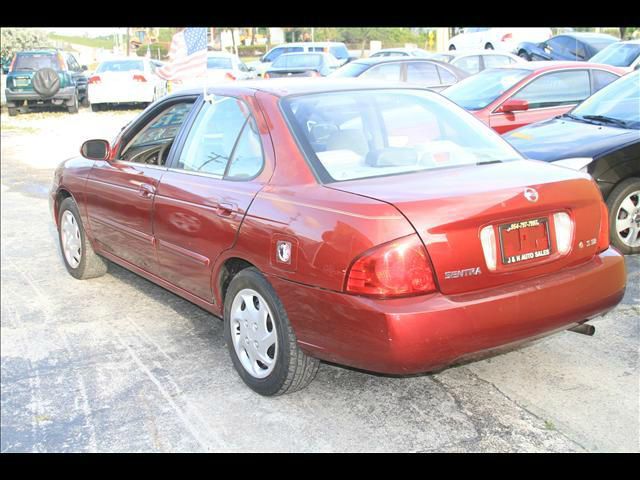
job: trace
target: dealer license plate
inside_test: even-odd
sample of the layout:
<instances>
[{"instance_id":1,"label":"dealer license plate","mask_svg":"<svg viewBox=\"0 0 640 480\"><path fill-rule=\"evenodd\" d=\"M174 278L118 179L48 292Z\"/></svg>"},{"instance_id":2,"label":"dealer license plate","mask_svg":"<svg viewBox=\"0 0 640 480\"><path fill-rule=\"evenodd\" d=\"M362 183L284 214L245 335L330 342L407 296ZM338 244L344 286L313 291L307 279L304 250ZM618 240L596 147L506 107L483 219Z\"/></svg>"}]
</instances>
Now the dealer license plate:
<instances>
[{"instance_id":1,"label":"dealer license plate","mask_svg":"<svg viewBox=\"0 0 640 480\"><path fill-rule=\"evenodd\" d=\"M551 246L549 238L549 226L547 217L541 217L522 221L499 225L501 253L503 264L507 265L535 260L541 258L548 257L551 253Z\"/></svg>"}]
</instances>

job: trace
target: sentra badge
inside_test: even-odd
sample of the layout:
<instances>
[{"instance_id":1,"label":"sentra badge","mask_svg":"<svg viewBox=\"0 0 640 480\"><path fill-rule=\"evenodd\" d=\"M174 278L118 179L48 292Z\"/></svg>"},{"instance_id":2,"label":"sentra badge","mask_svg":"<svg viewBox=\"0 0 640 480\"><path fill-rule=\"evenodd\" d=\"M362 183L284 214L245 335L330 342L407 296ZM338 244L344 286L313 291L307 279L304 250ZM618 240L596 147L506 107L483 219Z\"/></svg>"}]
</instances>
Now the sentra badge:
<instances>
[{"instance_id":1,"label":"sentra badge","mask_svg":"<svg viewBox=\"0 0 640 480\"><path fill-rule=\"evenodd\" d=\"M471 276L476 276L482 274L480 267L474 267L476 268L471 268L453 271L445 272L445 279L453 279Z\"/></svg>"}]
</instances>

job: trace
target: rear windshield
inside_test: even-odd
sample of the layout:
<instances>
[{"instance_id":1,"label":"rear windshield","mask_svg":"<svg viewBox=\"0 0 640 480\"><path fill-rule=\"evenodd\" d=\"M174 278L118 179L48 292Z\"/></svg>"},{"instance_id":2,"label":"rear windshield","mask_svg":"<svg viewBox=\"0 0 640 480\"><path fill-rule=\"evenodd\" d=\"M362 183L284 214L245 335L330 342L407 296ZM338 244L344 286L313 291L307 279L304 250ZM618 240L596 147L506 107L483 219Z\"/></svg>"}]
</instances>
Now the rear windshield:
<instances>
[{"instance_id":1,"label":"rear windshield","mask_svg":"<svg viewBox=\"0 0 640 480\"><path fill-rule=\"evenodd\" d=\"M529 70L519 69L488 69L469 77L450 87L443 91L442 94L467 110L476 110L484 108L521 80L531 73Z\"/></svg>"},{"instance_id":2,"label":"rear windshield","mask_svg":"<svg viewBox=\"0 0 640 480\"><path fill-rule=\"evenodd\" d=\"M602 50L606 47L617 41L615 38L607 39L609 38L590 38L585 40L585 43L589 44L593 48L598 52Z\"/></svg>"},{"instance_id":3,"label":"rear windshield","mask_svg":"<svg viewBox=\"0 0 640 480\"><path fill-rule=\"evenodd\" d=\"M56 55L49 53L22 53L17 55L13 70L17 70L36 71L43 68L50 68L55 70L59 70L60 66Z\"/></svg>"},{"instance_id":4,"label":"rear windshield","mask_svg":"<svg viewBox=\"0 0 640 480\"><path fill-rule=\"evenodd\" d=\"M598 63L621 67L628 67L637 59L640 54L640 44L613 44L605 48L590 59L590 63Z\"/></svg>"},{"instance_id":5,"label":"rear windshield","mask_svg":"<svg viewBox=\"0 0 640 480\"><path fill-rule=\"evenodd\" d=\"M323 57L322 54L286 54L279 57L272 65L275 68L295 68L316 67L321 65Z\"/></svg>"},{"instance_id":6,"label":"rear windshield","mask_svg":"<svg viewBox=\"0 0 640 480\"><path fill-rule=\"evenodd\" d=\"M232 62L230 58L220 57L207 57L207 69L223 69L228 70L232 69Z\"/></svg>"},{"instance_id":7,"label":"rear windshield","mask_svg":"<svg viewBox=\"0 0 640 480\"><path fill-rule=\"evenodd\" d=\"M365 71L369 66L366 64L355 62L351 62L341 67L330 74L330 76L337 77L357 77Z\"/></svg>"},{"instance_id":8,"label":"rear windshield","mask_svg":"<svg viewBox=\"0 0 640 480\"><path fill-rule=\"evenodd\" d=\"M371 90L336 92L290 97L282 100L283 109L293 127L294 132L321 181L328 182L367 178L467 165L507 161L521 158L519 154L495 132L478 121L463 110L437 94L415 89L373 89Z\"/></svg>"},{"instance_id":9,"label":"rear windshield","mask_svg":"<svg viewBox=\"0 0 640 480\"><path fill-rule=\"evenodd\" d=\"M143 61L139 60L123 60L119 61L106 61L100 64L95 73L112 72L140 71L144 71L144 66Z\"/></svg>"}]
</instances>

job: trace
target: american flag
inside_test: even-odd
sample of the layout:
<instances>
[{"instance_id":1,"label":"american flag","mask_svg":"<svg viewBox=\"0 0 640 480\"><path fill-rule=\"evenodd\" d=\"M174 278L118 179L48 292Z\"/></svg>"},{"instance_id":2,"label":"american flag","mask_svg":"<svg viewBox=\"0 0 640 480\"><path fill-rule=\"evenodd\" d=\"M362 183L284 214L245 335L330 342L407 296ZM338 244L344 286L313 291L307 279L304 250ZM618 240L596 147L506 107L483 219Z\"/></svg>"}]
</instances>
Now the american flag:
<instances>
[{"instance_id":1,"label":"american flag","mask_svg":"<svg viewBox=\"0 0 640 480\"><path fill-rule=\"evenodd\" d=\"M207 28L187 28L182 31L175 34L172 39L169 54L169 62L157 71L158 75L167 80L180 82L185 80L204 76L206 74L207 44Z\"/></svg>"}]
</instances>

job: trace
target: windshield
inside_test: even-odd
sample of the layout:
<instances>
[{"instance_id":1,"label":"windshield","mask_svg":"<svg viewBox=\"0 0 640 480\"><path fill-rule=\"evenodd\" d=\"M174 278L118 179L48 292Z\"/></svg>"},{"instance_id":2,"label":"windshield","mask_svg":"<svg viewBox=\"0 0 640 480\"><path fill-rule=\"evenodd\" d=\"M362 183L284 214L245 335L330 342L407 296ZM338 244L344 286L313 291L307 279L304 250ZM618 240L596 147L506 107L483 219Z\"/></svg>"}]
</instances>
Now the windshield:
<instances>
[{"instance_id":1,"label":"windshield","mask_svg":"<svg viewBox=\"0 0 640 480\"><path fill-rule=\"evenodd\" d=\"M12 70L31 70L35 71L44 68L50 68L58 71L60 68L56 55L48 53L44 53L38 54L34 53L32 54L18 54Z\"/></svg>"},{"instance_id":2,"label":"windshield","mask_svg":"<svg viewBox=\"0 0 640 480\"><path fill-rule=\"evenodd\" d=\"M366 178L443 168L520 159L520 155L496 133L455 105L438 95L427 91L414 89L371 89L373 90L334 92L291 97L283 99L283 109L293 126L293 130L320 179L327 182Z\"/></svg>"},{"instance_id":3,"label":"windshield","mask_svg":"<svg viewBox=\"0 0 640 480\"><path fill-rule=\"evenodd\" d=\"M640 54L640 44L629 44L617 43L607 47L595 55L589 61L593 63L598 63L621 67L628 67L637 59Z\"/></svg>"},{"instance_id":4,"label":"windshield","mask_svg":"<svg viewBox=\"0 0 640 480\"><path fill-rule=\"evenodd\" d=\"M584 101L571 112L572 117L589 121L594 120L606 123L614 123L606 120L616 121L622 127L640 129L640 72L633 72L613 82Z\"/></svg>"},{"instance_id":5,"label":"windshield","mask_svg":"<svg viewBox=\"0 0 640 480\"><path fill-rule=\"evenodd\" d=\"M108 61L104 62L100 65L96 71L96 73L111 72L123 72L136 70L137 71L144 71L143 61L139 60L125 60L123 61Z\"/></svg>"},{"instance_id":6,"label":"windshield","mask_svg":"<svg viewBox=\"0 0 640 480\"><path fill-rule=\"evenodd\" d=\"M279 57L271 66L275 68L300 68L317 67L322 64L322 54L286 54Z\"/></svg>"},{"instance_id":7,"label":"windshield","mask_svg":"<svg viewBox=\"0 0 640 480\"><path fill-rule=\"evenodd\" d=\"M602 50L613 43L618 41L614 38L590 38L585 40L585 43L587 43L598 52Z\"/></svg>"},{"instance_id":8,"label":"windshield","mask_svg":"<svg viewBox=\"0 0 640 480\"><path fill-rule=\"evenodd\" d=\"M369 65L365 64L356 62L351 62L341 67L333 72L328 76L337 77L357 77L367 69Z\"/></svg>"},{"instance_id":9,"label":"windshield","mask_svg":"<svg viewBox=\"0 0 640 480\"><path fill-rule=\"evenodd\" d=\"M531 73L529 70L519 69L488 69L467 78L444 90L442 94L467 110L476 110L484 108L495 100L505 92Z\"/></svg>"},{"instance_id":10,"label":"windshield","mask_svg":"<svg viewBox=\"0 0 640 480\"><path fill-rule=\"evenodd\" d=\"M207 57L207 69L219 69L232 70L232 63L231 58L221 57Z\"/></svg>"}]
</instances>

